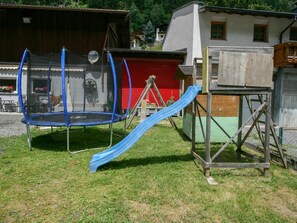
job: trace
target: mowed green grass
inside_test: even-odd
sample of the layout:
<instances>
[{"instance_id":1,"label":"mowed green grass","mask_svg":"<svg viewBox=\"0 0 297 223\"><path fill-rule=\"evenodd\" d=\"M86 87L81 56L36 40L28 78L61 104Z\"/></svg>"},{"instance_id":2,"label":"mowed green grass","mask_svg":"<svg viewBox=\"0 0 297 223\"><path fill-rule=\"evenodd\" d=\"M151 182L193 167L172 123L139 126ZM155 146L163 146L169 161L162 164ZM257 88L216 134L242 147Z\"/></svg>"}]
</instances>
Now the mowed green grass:
<instances>
[{"instance_id":1,"label":"mowed green grass","mask_svg":"<svg viewBox=\"0 0 297 223\"><path fill-rule=\"evenodd\" d=\"M51 134L49 130L32 129L32 139L33 151L29 151L26 142L26 136L0 138L0 222L227 222L297 222L297 172L293 170L286 170L276 165L272 165L269 177L265 178L260 170L254 169L240 169L212 170L212 175L219 184L215 186L208 185L201 168L193 159L190 153L191 144L182 134L180 119L176 119L179 129L175 130L165 121L152 128L129 150L115 160L102 167L95 173L89 173L89 163L92 157L97 151L91 151L70 155L66 150L66 135L62 132ZM78 131L71 134L71 148L75 150L83 148L107 146L109 142L108 132L103 128L92 127L83 132ZM119 134L123 133L121 124L115 124L115 132ZM116 142L121 139L115 136Z\"/></svg>"}]
</instances>

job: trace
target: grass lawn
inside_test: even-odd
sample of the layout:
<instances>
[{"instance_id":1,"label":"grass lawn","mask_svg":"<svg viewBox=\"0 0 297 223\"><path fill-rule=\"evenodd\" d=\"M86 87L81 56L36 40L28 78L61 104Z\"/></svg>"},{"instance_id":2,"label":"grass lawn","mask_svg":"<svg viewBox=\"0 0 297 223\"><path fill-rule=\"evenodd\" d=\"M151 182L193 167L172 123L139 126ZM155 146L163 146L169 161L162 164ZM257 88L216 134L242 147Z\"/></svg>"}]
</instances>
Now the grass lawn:
<instances>
[{"instance_id":1,"label":"grass lawn","mask_svg":"<svg viewBox=\"0 0 297 223\"><path fill-rule=\"evenodd\" d=\"M62 133L55 133L51 135L49 130L32 130L32 141L33 151L29 151L26 142L26 136L0 138L0 222L227 222L270 222L297 222L297 172L293 170L286 170L273 164L268 178L262 177L262 172L256 169L240 169L212 170L212 175L219 184L215 186L208 185L201 168L193 159L190 153L191 143L183 137L181 129L181 119L177 121L179 127L177 131L170 127L167 120L147 132L131 149L115 160L102 167L94 174L89 173L89 163L92 157L98 151L91 151L70 155L66 150L66 135ZM109 139L105 128L87 128L86 132L71 133L71 146L73 150L81 148L107 146ZM122 124L115 124L116 133L121 133Z\"/></svg>"}]
</instances>

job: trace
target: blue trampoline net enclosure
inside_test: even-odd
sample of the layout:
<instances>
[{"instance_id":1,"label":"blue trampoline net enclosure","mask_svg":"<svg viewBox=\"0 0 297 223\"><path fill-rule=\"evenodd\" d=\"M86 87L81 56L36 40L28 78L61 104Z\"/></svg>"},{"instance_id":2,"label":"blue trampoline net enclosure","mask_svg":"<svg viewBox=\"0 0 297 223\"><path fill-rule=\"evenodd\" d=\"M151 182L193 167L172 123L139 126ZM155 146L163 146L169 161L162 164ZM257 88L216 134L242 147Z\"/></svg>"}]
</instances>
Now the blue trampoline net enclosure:
<instances>
[{"instance_id":1,"label":"blue trampoline net enclosure","mask_svg":"<svg viewBox=\"0 0 297 223\"><path fill-rule=\"evenodd\" d=\"M41 55L37 55L27 50L25 50L19 70L18 85L19 98L24 116L23 122L29 125L52 126L83 126L107 124L123 120L126 116L122 112L121 104L122 100L121 94L122 90L122 61L114 61L111 54L107 52L100 54L95 51L91 51L88 55L78 55L64 49L60 52L55 54Z\"/></svg>"}]
</instances>

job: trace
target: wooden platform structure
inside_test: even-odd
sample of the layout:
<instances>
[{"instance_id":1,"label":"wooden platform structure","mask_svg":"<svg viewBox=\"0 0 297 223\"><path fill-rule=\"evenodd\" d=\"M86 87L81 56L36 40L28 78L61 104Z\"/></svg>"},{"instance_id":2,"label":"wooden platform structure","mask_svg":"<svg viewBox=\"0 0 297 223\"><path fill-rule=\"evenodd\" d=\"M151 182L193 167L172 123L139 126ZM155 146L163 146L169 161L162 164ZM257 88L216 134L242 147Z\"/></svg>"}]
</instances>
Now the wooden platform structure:
<instances>
[{"instance_id":1,"label":"wooden platform structure","mask_svg":"<svg viewBox=\"0 0 297 223\"><path fill-rule=\"evenodd\" d=\"M268 176L270 165L270 135L274 136L274 140L286 168L286 162L281 147L276 136L271 118L271 99L273 84L272 80L273 70L273 48L269 47L265 48L245 47L209 47L203 50L203 61L202 72L203 78L202 82L203 86L203 93L207 95L207 101L205 109L198 100L193 101L192 108L192 154L200 163L204 169L205 176L210 176L210 168L262 168L265 176ZM224 126L220 126L212 116L212 99L213 95L235 95L239 97L238 129L233 135L229 135L224 129ZM263 154L257 162L240 162L241 154L247 155L248 153L244 151L243 146L251 132L255 127L263 146ZM211 142L211 122L213 122L230 138L218 149L214 149ZM238 162L223 162L217 161L219 156L224 152L230 143L234 143L237 148L237 154ZM201 130L204 140L205 148L205 152L197 151L195 141L195 127L196 123L195 118L198 113ZM251 112L250 117L243 123L243 99L246 98ZM193 81L196 82L197 78L196 72L197 62L194 61ZM206 124L202 124L200 112L206 112ZM252 105L256 97L257 105ZM260 125L261 123L264 128L262 132Z\"/></svg>"}]
</instances>

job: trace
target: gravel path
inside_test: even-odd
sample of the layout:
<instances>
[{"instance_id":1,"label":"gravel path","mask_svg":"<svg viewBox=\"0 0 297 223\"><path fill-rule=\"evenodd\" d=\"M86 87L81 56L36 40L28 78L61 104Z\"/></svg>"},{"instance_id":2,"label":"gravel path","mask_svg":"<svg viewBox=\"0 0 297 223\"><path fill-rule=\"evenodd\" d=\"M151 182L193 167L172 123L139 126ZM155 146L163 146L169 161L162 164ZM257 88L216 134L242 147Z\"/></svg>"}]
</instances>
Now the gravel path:
<instances>
[{"instance_id":1,"label":"gravel path","mask_svg":"<svg viewBox=\"0 0 297 223\"><path fill-rule=\"evenodd\" d=\"M20 122L23 117L23 114L19 113L12 113L0 112L0 137L11 136L16 135L20 135L24 133L26 133L26 125Z\"/></svg>"}]
</instances>

